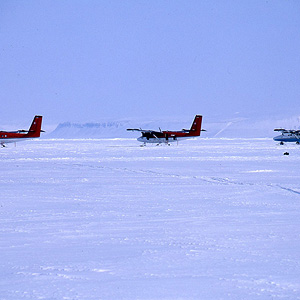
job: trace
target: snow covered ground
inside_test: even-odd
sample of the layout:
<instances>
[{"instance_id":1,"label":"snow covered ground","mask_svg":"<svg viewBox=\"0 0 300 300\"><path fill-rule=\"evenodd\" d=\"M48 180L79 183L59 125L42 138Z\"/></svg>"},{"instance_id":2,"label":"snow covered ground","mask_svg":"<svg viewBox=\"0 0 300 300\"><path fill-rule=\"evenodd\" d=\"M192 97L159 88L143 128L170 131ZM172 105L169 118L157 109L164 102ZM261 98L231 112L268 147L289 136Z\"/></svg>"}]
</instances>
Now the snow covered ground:
<instances>
[{"instance_id":1,"label":"snow covered ground","mask_svg":"<svg viewBox=\"0 0 300 300\"><path fill-rule=\"evenodd\" d=\"M270 139L210 139L201 138L183 142L178 145L140 147L136 139L56 140L41 140L21 143L0 149L1 174L0 179L1 198L0 283L0 299L223 299L300 299L300 147L295 145L278 146ZM290 152L289 156L282 155L286 151Z\"/></svg>"}]
</instances>

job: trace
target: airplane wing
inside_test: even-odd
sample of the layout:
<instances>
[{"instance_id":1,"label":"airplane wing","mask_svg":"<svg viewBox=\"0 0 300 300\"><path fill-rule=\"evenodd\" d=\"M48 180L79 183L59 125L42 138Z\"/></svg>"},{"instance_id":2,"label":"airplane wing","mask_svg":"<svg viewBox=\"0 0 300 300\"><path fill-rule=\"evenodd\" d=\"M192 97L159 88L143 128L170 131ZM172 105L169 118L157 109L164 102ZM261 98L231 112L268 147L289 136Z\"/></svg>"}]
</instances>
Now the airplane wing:
<instances>
[{"instance_id":1,"label":"airplane wing","mask_svg":"<svg viewBox=\"0 0 300 300\"><path fill-rule=\"evenodd\" d=\"M27 133L30 131L26 130L17 130L15 131L0 131L0 132L5 133Z\"/></svg>"},{"instance_id":2,"label":"airplane wing","mask_svg":"<svg viewBox=\"0 0 300 300\"><path fill-rule=\"evenodd\" d=\"M127 128L127 131L143 131L141 129L131 128Z\"/></svg>"},{"instance_id":3,"label":"airplane wing","mask_svg":"<svg viewBox=\"0 0 300 300\"><path fill-rule=\"evenodd\" d=\"M32 130L18 130L16 131L4 131L8 133L24 133L35 132ZM40 130L40 132L46 132L44 130ZM1 132L5 132L3 131L0 131Z\"/></svg>"},{"instance_id":4,"label":"airplane wing","mask_svg":"<svg viewBox=\"0 0 300 300\"><path fill-rule=\"evenodd\" d=\"M16 132L21 133L28 133L30 131L26 130L19 130Z\"/></svg>"},{"instance_id":5,"label":"airplane wing","mask_svg":"<svg viewBox=\"0 0 300 300\"><path fill-rule=\"evenodd\" d=\"M274 131L283 132L288 132L290 131L282 128L278 128L280 129L274 129Z\"/></svg>"},{"instance_id":6,"label":"airplane wing","mask_svg":"<svg viewBox=\"0 0 300 300\"><path fill-rule=\"evenodd\" d=\"M127 131L134 131L145 132L149 132L150 133L155 131L152 130L144 130L140 128L141 129L133 128L127 128Z\"/></svg>"},{"instance_id":7,"label":"airplane wing","mask_svg":"<svg viewBox=\"0 0 300 300\"><path fill-rule=\"evenodd\" d=\"M296 135L300 134L300 130L289 130L281 128L279 129L275 129L273 130L278 132L285 133L296 134Z\"/></svg>"}]
</instances>

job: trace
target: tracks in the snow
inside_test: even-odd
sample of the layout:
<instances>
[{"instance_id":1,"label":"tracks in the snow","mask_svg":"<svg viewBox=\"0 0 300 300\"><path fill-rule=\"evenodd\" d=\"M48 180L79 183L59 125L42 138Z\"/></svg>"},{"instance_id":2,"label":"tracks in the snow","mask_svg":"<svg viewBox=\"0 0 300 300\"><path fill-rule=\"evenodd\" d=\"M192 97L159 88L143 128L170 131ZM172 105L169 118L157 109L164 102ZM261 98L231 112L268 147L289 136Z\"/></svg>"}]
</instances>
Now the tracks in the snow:
<instances>
[{"instance_id":1,"label":"tracks in the snow","mask_svg":"<svg viewBox=\"0 0 300 300\"><path fill-rule=\"evenodd\" d=\"M276 188L280 190L298 195L300 195L300 192L291 188L285 187L277 184L267 183L269 184L264 184L245 182L233 180L226 177L204 176L186 175L170 173L161 172L152 170L138 169L133 169L125 167L113 167L101 165L94 165L76 163L72 165L82 168L87 167L93 169L100 169L120 172L125 172L139 174L148 174L154 176L176 178L184 180L199 180L211 184L223 185L227 185L254 186L264 186L268 188L272 188L272 189Z\"/></svg>"}]
</instances>

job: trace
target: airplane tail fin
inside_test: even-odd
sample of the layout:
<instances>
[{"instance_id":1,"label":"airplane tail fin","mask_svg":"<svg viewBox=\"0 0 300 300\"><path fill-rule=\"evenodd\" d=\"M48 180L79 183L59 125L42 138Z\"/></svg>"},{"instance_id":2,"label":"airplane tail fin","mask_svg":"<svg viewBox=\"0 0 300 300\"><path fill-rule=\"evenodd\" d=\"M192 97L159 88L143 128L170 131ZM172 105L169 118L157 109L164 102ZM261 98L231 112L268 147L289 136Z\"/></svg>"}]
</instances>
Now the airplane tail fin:
<instances>
[{"instance_id":1,"label":"airplane tail fin","mask_svg":"<svg viewBox=\"0 0 300 300\"><path fill-rule=\"evenodd\" d=\"M190 137L191 136L200 136L201 130L202 120L202 116L200 115L196 115L193 122L189 132Z\"/></svg>"},{"instance_id":2,"label":"airplane tail fin","mask_svg":"<svg viewBox=\"0 0 300 300\"><path fill-rule=\"evenodd\" d=\"M40 137L42 121L42 116L35 116L28 132L27 137Z\"/></svg>"}]
</instances>

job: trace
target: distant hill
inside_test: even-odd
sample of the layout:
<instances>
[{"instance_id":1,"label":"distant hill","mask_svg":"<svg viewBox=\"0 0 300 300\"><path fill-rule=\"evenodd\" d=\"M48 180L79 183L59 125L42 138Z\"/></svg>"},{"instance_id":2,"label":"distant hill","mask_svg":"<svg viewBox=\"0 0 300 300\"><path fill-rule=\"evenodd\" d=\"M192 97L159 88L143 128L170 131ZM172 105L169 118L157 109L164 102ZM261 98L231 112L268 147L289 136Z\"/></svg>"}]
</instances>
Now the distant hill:
<instances>
[{"instance_id":1,"label":"distant hill","mask_svg":"<svg viewBox=\"0 0 300 300\"><path fill-rule=\"evenodd\" d=\"M137 132L128 132L126 128L138 128L159 130L159 126L163 130L180 130L183 128L189 129L192 121L193 120L180 120L161 119L148 121L140 120L131 120L111 121L96 123L97 122L83 123L75 123L65 122L58 125L54 131L44 136L46 138L119 138L135 138L141 135ZM237 117L235 118L222 119L215 121L215 118L205 118L204 116L202 127L208 131L201 133L201 137L236 138L270 138L275 135L274 128L279 128L300 129L300 117L280 118L257 119Z\"/></svg>"},{"instance_id":2,"label":"distant hill","mask_svg":"<svg viewBox=\"0 0 300 300\"><path fill-rule=\"evenodd\" d=\"M72 123L68 122L60 123L53 132L47 135L47 138L51 137L56 138L102 138L119 137L126 128L127 122L120 122L116 121L116 122L89 123L79 124L81 123Z\"/></svg>"}]
</instances>

